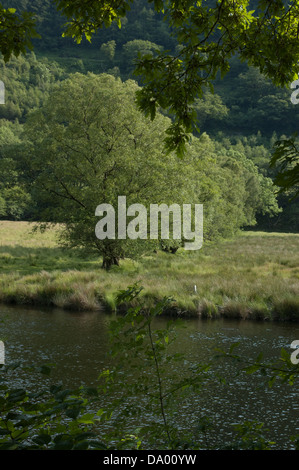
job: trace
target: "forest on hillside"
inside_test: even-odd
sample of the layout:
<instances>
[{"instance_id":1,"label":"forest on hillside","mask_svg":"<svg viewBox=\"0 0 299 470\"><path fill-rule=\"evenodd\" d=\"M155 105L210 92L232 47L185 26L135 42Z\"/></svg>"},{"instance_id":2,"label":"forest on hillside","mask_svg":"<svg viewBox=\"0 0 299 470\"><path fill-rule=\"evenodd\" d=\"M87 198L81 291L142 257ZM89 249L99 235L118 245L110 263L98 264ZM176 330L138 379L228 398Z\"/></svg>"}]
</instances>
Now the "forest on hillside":
<instances>
[{"instance_id":1,"label":"forest on hillside","mask_svg":"<svg viewBox=\"0 0 299 470\"><path fill-rule=\"evenodd\" d=\"M287 87L282 89L275 86L256 69L240 62L236 56L230 61L230 71L223 79L217 78L214 82L214 93L207 91L195 104L200 132L196 135L191 153L195 152L201 167L191 173L198 178L193 187L195 200L200 200L206 207L207 238L212 239L218 236L229 236L241 227L276 231L297 232L298 224L299 199L292 199L293 191L277 194L278 188L272 185L276 170L269 166L274 144L278 139L292 135L297 129L299 107L290 102L291 90ZM68 80L76 82L76 73L85 76L91 73L97 76L106 74L125 83L135 81L140 85L139 77L134 75L134 62L139 54L154 54L156 49L163 48L174 52L178 48L166 24L146 0L139 0L134 3L131 10L123 21L120 30L116 25L98 32L90 44L85 40L79 45L69 38L62 38L62 27L65 21L57 11L53 2L49 0L2 1L4 7L12 7L34 12L41 39L34 39L34 51L23 57L14 58L7 63L0 61L0 77L6 88L6 105L0 108L0 150L1 154L0 199L0 218L14 220L40 220L44 218L52 219L57 216L48 208L57 204L52 198L44 197L34 183L36 176L29 163L34 153L28 142L29 117L39 109L46 110L47 103L58 84ZM258 2L253 2L253 9Z\"/></svg>"}]
</instances>

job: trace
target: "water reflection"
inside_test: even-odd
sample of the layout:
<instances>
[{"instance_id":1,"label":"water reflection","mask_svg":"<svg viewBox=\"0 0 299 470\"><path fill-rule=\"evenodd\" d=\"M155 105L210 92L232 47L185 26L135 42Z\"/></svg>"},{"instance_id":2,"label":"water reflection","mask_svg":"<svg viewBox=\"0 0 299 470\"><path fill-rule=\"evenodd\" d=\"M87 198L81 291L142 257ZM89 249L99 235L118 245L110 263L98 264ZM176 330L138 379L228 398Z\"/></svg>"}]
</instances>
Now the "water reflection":
<instances>
[{"instance_id":1,"label":"water reflection","mask_svg":"<svg viewBox=\"0 0 299 470\"><path fill-rule=\"evenodd\" d=\"M73 387L81 384L90 385L96 384L99 372L108 364L106 354L109 349L108 331L113 315L96 312L71 313L60 310L37 310L20 308L2 307L0 311L0 337L5 343L6 363L20 361L24 364L56 363L56 367L53 372L51 380L62 381L64 385ZM295 387L275 386L271 389L262 387L257 389L262 383L256 376L235 376L235 371L229 363L221 365L218 372L225 376L228 386L216 382L194 397L191 403L182 403L180 418L182 424L204 414L208 414L217 425L219 433L227 424L253 419L264 422L270 430L269 435L280 443L280 447L288 446L287 441L291 434L299 433L298 422L298 391ZM294 339L299 339L299 325L285 324L256 323L247 321L209 320L192 319L184 322L184 327L179 330L176 349L192 362L208 362L215 354L215 348L228 349L232 343L241 342L238 351L250 358L254 358L262 351L266 359L277 359L282 347L291 352L290 345ZM20 378L27 387L36 386L29 377ZM160 318L156 324L159 328L165 326L166 319ZM199 409L199 416L195 411Z\"/></svg>"}]
</instances>

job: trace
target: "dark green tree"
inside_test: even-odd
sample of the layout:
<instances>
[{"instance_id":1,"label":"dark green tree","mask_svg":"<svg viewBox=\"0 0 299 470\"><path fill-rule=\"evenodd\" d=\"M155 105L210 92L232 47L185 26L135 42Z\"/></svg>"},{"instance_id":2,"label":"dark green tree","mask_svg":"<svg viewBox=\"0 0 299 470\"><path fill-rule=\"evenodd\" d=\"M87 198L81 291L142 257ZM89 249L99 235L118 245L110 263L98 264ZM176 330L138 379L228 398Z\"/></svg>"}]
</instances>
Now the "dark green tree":
<instances>
[{"instance_id":1,"label":"dark green tree","mask_svg":"<svg viewBox=\"0 0 299 470\"><path fill-rule=\"evenodd\" d=\"M278 140L275 147L271 161L272 167L276 167L278 171L275 177L275 183L280 187L281 191L291 191L290 196L293 199L299 196L299 149L298 145L297 134L296 134L289 138Z\"/></svg>"},{"instance_id":2,"label":"dark green tree","mask_svg":"<svg viewBox=\"0 0 299 470\"><path fill-rule=\"evenodd\" d=\"M5 9L0 3L0 51L3 56L6 63L13 54L17 56L21 53L24 54L28 49L32 49L32 39L38 37L35 27L35 21L32 13L24 11L18 14L14 8L9 8Z\"/></svg>"},{"instance_id":3,"label":"dark green tree","mask_svg":"<svg viewBox=\"0 0 299 470\"><path fill-rule=\"evenodd\" d=\"M297 65L299 57L298 39L299 1L292 1L287 5L280 0L262 0L258 2L256 10L252 10L252 4L247 0L238 1L230 0L194 2L190 0L170 2L166 0L154 0L155 11L163 15L178 43L183 46L178 54L174 55L163 51L155 57L140 59L135 72L144 78L144 86L138 93L138 102L141 109L153 119L159 106L167 110L175 117L168 130L166 142L168 148L182 154L190 134L196 127L196 113L192 106L196 98L201 97L205 87L210 85L220 71L222 77L229 69L229 61L233 54L238 54L241 60L257 67L261 73L272 80L275 85L283 86L297 77ZM128 0L116 1L112 0L105 2L56 0L58 9L69 19L64 35L72 37L79 43L84 36L89 41L98 29L116 22L121 26L121 18L125 17L133 2Z\"/></svg>"},{"instance_id":4,"label":"dark green tree","mask_svg":"<svg viewBox=\"0 0 299 470\"><path fill-rule=\"evenodd\" d=\"M24 165L28 168L27 179L30 185L34 187L40 208L45 207L38 213L43 221L64 224L63 241L69 247L78 247L95 252L103 257L103 267L108 268L117 263L124 257L133 257L139 253L153 248L153 244L157 244L156 240L139 240L120 237L99 239L95 236L95 228L99 219L95 214L97 206L102 203L111 204L117 215L118 203L118 196L126 196L128 206L134 203L142 204L148 208L150 204L173 203L190 202L192 185L187 187L185 183L189 168L174 155L166 155L161 146L161 138L169 120L160 114L153 123L137 110L134 98L138 85L132 81L122 82L110 75L75 74L54 89L43 107L32 114L25 124L24 143L21 147Z\"/></svg>"}]
</instances>

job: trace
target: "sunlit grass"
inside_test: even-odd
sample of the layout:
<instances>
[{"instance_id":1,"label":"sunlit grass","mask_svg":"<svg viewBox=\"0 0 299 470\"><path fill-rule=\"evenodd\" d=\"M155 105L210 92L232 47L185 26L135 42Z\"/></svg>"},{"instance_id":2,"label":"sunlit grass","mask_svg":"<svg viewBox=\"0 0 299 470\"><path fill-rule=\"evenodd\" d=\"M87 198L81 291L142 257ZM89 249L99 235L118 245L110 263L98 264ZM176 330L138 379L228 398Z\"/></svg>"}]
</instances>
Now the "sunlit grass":
<instances>
[{"instance_id":1,"label":"sunlit grass","mask_svg":"<svg viewBox=\"0 0 299 470\"><path fill-rule=\"evenodd\" d=\"M153 305L165 296L174 298L173 313L184 315L200 315L207 318L220 316L239 318L299 320L299 234L291 234L252 232L245 232L234 239L205 245L197 252L189 252L182 250L174 255L162 252L154 253L139 260L123 260L120 267L116 267L107 272L101 269L101 260L96 257L85 258L75 251L61 249L57 243L57 231L53 230L42 233L32 233L32 226L25 222L11 222L1 221L0 226L0 301L21 304L57 306L61 308L83 310L107 309L111 311L115 309L115 293L138 281L144 287L143 295L149 305Z\"/></svg>"}]
</instances>

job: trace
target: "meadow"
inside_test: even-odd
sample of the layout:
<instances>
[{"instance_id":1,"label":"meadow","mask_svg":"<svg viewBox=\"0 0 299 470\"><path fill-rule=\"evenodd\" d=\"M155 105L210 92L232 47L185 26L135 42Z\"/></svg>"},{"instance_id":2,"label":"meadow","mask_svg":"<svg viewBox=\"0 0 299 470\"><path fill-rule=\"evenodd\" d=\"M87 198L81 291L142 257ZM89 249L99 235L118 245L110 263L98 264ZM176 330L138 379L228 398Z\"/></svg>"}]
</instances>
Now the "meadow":
<instances>
[{"instance_id":1,"label":"meadow","mask_svg":"<svg viewBox=\"0 0 299 470\"><path fill-rule=\"evenodd\" d=\"M299 234L255 232L243 231L233 239L204 244L201 250L195 252L179 251L175 254L160 251L136 260L123 260L119 267L114 267L107 272L101 268L101 260L93 256L89 257L77 250L65 250L58 245L57 238L59 231L52 229L43 233L31 231L35 224L25 222L0 221L0 302L7 304L54 307L72 310L98 310L115 311L115 297L118 291L138 282L143 288L142 295L149 307L166 296L174 299L167 314L178 316L200 316L204 318L216 318L220 316L227 318L262 320L299 321Z\"/></svg>"}]
</instances>

